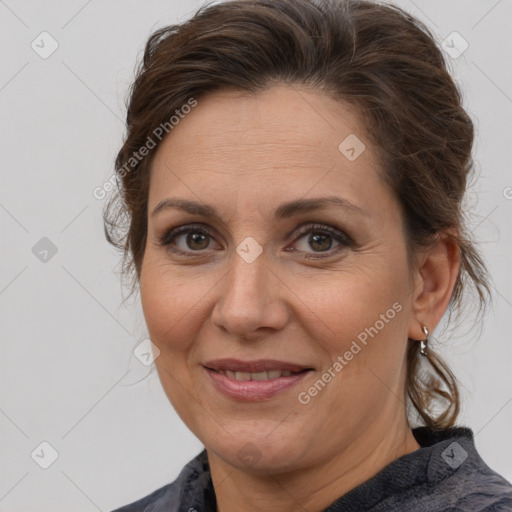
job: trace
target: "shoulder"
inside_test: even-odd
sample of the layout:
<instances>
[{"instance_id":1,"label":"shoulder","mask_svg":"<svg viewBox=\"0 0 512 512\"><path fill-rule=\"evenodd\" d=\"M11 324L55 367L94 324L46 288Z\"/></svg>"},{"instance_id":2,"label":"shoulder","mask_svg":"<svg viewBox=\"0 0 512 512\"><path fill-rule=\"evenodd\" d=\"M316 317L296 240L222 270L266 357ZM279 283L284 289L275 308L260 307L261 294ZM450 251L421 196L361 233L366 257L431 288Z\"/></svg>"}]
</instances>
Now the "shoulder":
<instances>
[{"instance_id":1,"label":"shoulder","mask_svg":"<svg viewBox=\"0 0 512 512\"><path fill-rule=\"evenodd\" d=\"M472 430L466 427L454 427L445 432L441 439L436 439L431 446L432 450L428 466L429 486L433 495L441 495L445 498L439 501L444 501L442 510L449 512L512 512L512 484L486 464L477 451Z\"/></svg>"},{"instance_id":2,"label":"shoulder","mask_svg":"<svg viewBox=\"0 0 512 512\"><path fill-rule=\"evenodd\" d=\"M467 466L464 471L461 471L459 476L452 477L455 485L454 492L456 499L452 506L446 512L459 512L469 510L476 512L512 512L512 484L499 474L490 468L480 459L477 464Z\"/></svg>"},{"instance_id":3,"label":"shoulder","mask_svg":"<svg viewBox=\"0 0 512 512\"><path fill-rule=\"evenodd\" d=\"M176 497L179 492L179 486L176 481L175 481L156 490L150 494L136 501L116 509L111 512L150 512L158 510L163 510L165 506L169 507L176 498ZM170 507L169 510L173 510Z\"/></svg>"},{"instance_id":4,"label":"shoulder","mask_svg":"<svg viewBox=\"0 0 512 512\"><path fill-rule=\"evenodd\" d=\"M207 456L205 449L184 467L175 481L159 488L143 498L115 510L111 512L160 512L164 510L168 512L179 512L197 509L205 512L210 509L211 503L214 498L213 487L211 481Z\"/></svg>"}]
</instances>

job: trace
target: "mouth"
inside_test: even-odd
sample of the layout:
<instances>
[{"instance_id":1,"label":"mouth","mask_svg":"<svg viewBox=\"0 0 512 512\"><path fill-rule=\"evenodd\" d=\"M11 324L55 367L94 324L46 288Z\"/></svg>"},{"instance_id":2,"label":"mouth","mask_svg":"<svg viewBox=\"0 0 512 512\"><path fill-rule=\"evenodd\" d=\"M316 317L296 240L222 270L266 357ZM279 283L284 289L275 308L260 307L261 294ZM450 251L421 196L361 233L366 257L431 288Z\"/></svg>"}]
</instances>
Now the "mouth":
<instances>
[{"instance_id":1,"label":"mouth","mask_svg":"<svg viewBox=\"0 0 512 512\"><path fill-rule=\"evenodd\" d=\"M308 370L314 370L311 366L288 362L270 359L264 359L249 361L243 361L235 359L228 359L224 358L210 361L204 364L205 368L224 374L231 378L238 380L267 380L302 372Z\"/></svg>"},{"instance_id":2,"label":"mouth","mask_svg":"<svg viewBox=\"0 0 512 512\"><path fill-rule=\"evenodd\" d=\"M239 381L261 381L272 380L277 379L283 377L289 377L293 375L297 375L304 372L309 371L306 369L298 372L294 372L287 370L275 370L256 372L247 372L224 370L212 370L231 379Z\"/></svg>"},{"instance_id":3,"label":"mouth","mask_svg":"<svg viewBox=\"0 0 512 512\"><path fill-rule=\"evenodd\" d=\"M231 359L221 359L207 362L203 366L209 375L216 389L229 398L246 401L257 401L269 399L295 385L314 369L309 366L288 362L273 360L242 361Z\"/></svg>"}]
</instances>

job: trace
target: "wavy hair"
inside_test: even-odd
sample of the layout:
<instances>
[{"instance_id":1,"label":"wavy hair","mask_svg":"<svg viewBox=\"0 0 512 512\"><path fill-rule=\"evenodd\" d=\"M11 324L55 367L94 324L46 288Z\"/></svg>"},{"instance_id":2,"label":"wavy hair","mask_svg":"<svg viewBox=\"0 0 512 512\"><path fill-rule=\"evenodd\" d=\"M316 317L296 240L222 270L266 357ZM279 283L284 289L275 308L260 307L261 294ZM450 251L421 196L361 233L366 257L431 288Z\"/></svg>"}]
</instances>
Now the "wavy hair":
<instances>
[{"instance_id":1,"label":"wavy hair","mask_svg":"<svg viewBox=\"0 0 512 512\"><path fill-rule=\"evenodd\" d=\"M460 309L469 286L476 291L482 313L490 293L487 271L465 225L462 203L474 165L471 155L474 135L473 123L462 105L462 94L449 73L445 59L432 34L424 24L397 6L361 0L232 0L201 7L187 22L162 28L150 36L130 91L127 107L126 136L115 162L119 190L104 210L105 233L108 241L123 251L123 273L132 276L132 292L139 279L146 244L148 195L151 164L155 149L127 170L126 164L154 132L155 128L168 122L171 116L191 99L222 88L233 88L256 93L277 84L303 85L329 93L333 98L353 105L361 115L367 135L378 152L384 178L391 186L401 206L405 223L408 253L412 264L417 253L430 246L440 233L449 233L459 248L461 267L449 306L450 317ZM417 342L409 339L405 393L425 424L433 429L453 426L461 407L457 380L440 356L430 348L427 361L428 372L421 368ZM432 404L445 405L440 413L433 413Z\"/></svg>"}]
</instances>

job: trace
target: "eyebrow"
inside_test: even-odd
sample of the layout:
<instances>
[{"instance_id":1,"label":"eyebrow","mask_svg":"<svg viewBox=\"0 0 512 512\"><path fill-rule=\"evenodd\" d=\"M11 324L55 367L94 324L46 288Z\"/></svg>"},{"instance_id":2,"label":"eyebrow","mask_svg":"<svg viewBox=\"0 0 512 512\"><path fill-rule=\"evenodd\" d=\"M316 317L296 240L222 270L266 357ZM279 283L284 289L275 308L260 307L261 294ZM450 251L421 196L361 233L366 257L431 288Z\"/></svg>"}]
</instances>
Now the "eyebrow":
<instances>
[{"instance_id":1,"label":"eyebrow","mask_svg":"<svg viewBox=\"0 0 512 512\"><path fill-rule=\"evenodd\" d=\"M338 207L362 216L369 217L369 213L358 206L341 197L333 196L314 198L305 199L303 198L282 204L275 210L274 215L275 220L281 220L292 217L295 215L307 213L333 206ZM176 198L168 198L161 201L154 209L150 216L153 217L162 212L169 209L177 209L188 213L216 219L222 223L222 217L213 206L206 204L194 201Z\"/></svg>"}]
</instances>

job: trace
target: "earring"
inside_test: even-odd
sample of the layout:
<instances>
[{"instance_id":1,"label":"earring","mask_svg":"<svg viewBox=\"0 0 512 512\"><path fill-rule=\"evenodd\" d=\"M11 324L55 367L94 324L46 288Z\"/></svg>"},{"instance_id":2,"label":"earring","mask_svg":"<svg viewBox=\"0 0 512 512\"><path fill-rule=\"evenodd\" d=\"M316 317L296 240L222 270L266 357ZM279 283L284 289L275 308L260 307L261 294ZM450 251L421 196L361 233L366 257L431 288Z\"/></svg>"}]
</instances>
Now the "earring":
<instances>
[{"instance_id":1,"label":"earring","mask_svg":"<svg viewBox=\"0 0 512 512\"><path fill-rule=\"evenodd\" d=\"M422 330L425 335L425 339L421 340L420 341L420 352L422 356L427 356L427 351L426 353L427 348L429 332L426 326L422 326Z\"/></svg>"}]
</instances>

